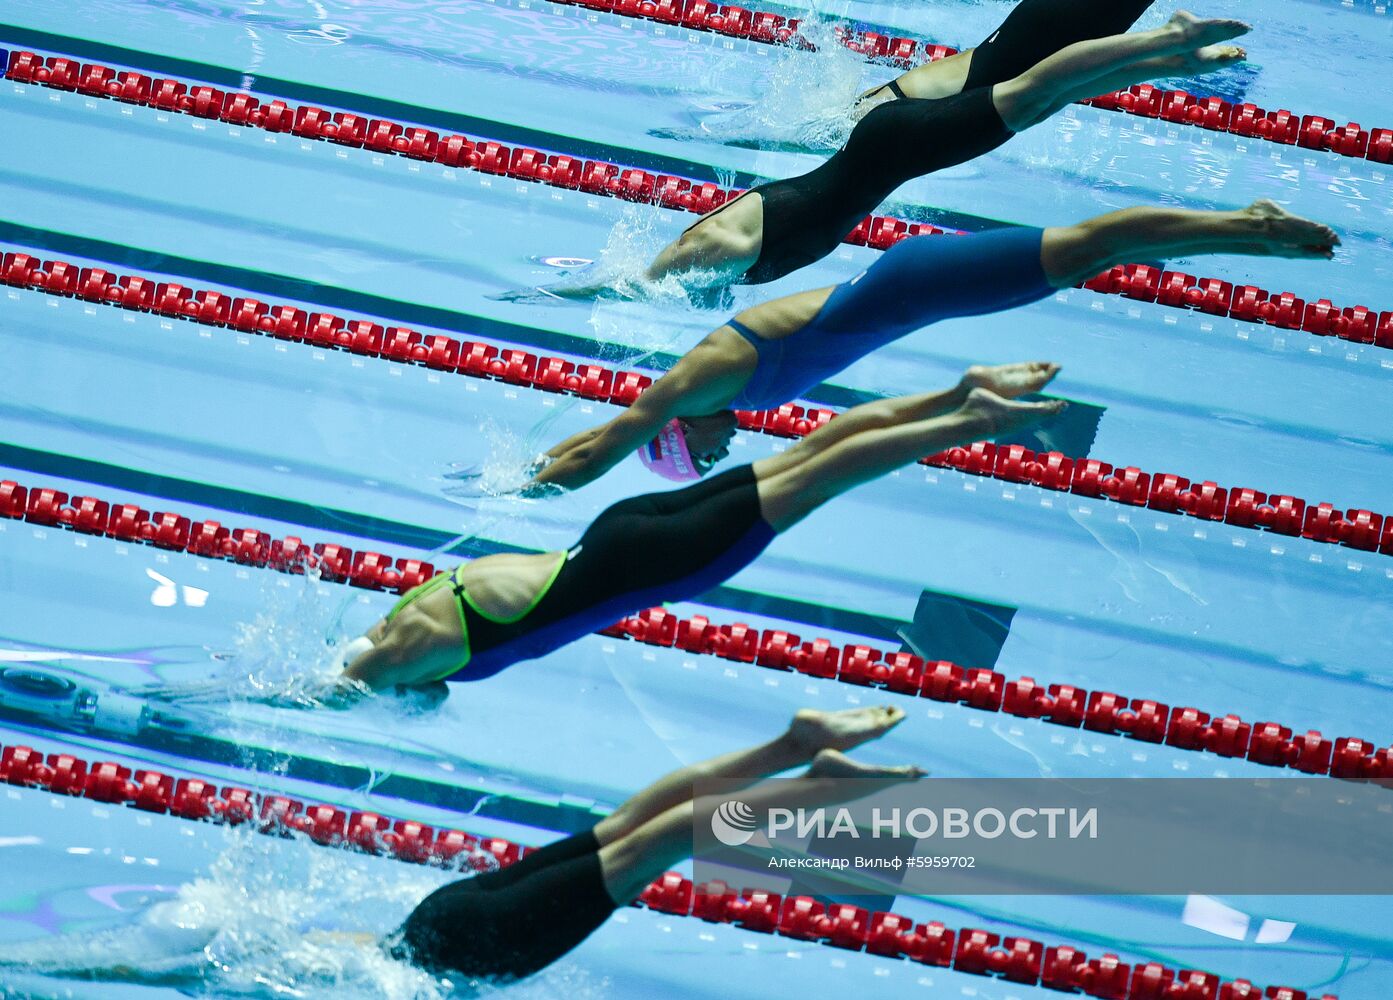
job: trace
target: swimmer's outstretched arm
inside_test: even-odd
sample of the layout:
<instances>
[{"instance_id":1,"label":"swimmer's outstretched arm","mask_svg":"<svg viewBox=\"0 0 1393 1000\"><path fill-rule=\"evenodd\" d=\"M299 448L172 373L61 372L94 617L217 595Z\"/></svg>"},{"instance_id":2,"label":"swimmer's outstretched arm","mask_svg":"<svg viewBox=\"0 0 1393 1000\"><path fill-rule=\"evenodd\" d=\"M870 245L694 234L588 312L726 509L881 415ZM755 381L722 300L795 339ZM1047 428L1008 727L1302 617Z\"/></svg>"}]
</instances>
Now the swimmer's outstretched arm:
<instances>
[{"instance_id":1,"label":"swimmer's outstretched arm","mask_svg":"<svg viewBox=\"0 0 1393 1000\"><path fill-rule=\"evenodd\" d=\"M545 453L549 461L523 490L524 494L559 488L573 491L592 482L656 436L669 421L678 416L699 416L724 410L748 380L752 367L740 354L730 352L723 343L708 337L680 359L676 365L643 392L627 410L600 426L575 434Z\"/></svg>"},{"instance_id":2,"label":"swimmer's outstretched arm","mask_svg":"<svg viewBox=\"0 0 1393 1000\"><path fill-rule=\"evenodd\" d=\"M664 386L662 392L654 393L666 381L665 377L657 382L628 409L604 424L576 434L549 450L545 455L550 460L522 490L524 495L542 495L555 489L574 490L593 482L647 442L652 440L675 415L674 404L680 403L681 393Z\"/></svg>"},{"instance_id":3,"label":"swimmer's outstretched arm","mask_svg":"<svg viewBox=\"0 0 1393 1000\"><path fill-rule=\"evenodd\" d=\"M364 684L354 682L342 676L302 678L292 684L285 684L263 692L237 693L232 696L235 701L279 708L306 709L348 709L371 695L371 690Z\"/></svg>"},{"instance_id":4,"label":"swimmer's outstretched arm","mask_svg":"<svg viewBox=\"0 0 1393 1000\"><path fill-rule=\"evenodd\" d=\"M763 218L762 197L754 192L745 192L704 215L661 251L649 265L645 277L653 283L670 276L679 276L703 271L713 285L727 284L738 279L758 260L763 242Z\"/></svg>"},{"instance_id":5,"label":"swimmer's outstretched arm","mask_svg":"<svg viewBox=\"0 0 1393 1000\"><path fill-rule=\"evenodd\" d=\"M0 982L4 982L6 969L52 978L111 983L129 983L191 992L206 984L216 970L201 948L214 937L215 929L201 933L198 927L186 927L172 939L168 928L154 929L145 920L168 903L156 903L134 924L101 931L17 941L0 946ZM0 987L0 996L12 996Z\"/></svg>"},{"instance_id":6,"label":"swimmer's outstretched arm","mask_svg":"<svg viewBox=\"0 0 1393 1000\"><path fill-rule=\"evenodd\" d=\"M601 299L616 299L632 297L624 294L619 287L619 282L613 276L601 276L579 282L565 281L513 290L493 295L496 300L513 302L552 299L582 301Z\"/></svg>"}]
</instances>

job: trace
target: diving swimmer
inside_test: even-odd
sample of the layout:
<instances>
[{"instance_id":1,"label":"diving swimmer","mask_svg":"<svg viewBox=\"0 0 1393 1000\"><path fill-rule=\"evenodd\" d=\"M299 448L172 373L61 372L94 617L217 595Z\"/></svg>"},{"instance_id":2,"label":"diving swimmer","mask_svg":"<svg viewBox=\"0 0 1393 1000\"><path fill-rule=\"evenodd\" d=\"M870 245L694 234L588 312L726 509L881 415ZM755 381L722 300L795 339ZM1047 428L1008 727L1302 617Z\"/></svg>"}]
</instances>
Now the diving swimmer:
<instances>
[{"instance_id":1,"label":"diving swimmer","mask_svg":"<svg viewBox=\"0 0 1393 1000\"><path fill-rule=\"evenodd\" d=\"M755 810L828 806L856 800L896 783L915 781L925 773L913 766L876 766L855 762L845 753L884 735L905 719L901 709L885 706L830 711L800 710L783 733L766 743L719 756L670 773L630 798L592 828L535 850L510 866L450 881L423 898L396 929L385 934L297 929L299 941L260 942L251 936L227 950L204 946L217 932L217 914L200 905L196 890L151 906L139 925L97 935L84 929L79 942L48 938L0 948L0 968L15 967L52 976L146 984L225 996L219 986L255 982L266 988L256 995L277 996L304 982L281 983L257 973L260 960L283 976L290 950L332 956L335 969L376 969L373 959L392 958L458 984L460 978L504 983L532 976L571 951L664 872L692 854L695 824L706 823L728 796L695 798L694 782L720 780L742 790L740 800ZM793 768L805 768L798 776L772 785L758 782ZM122 960L136 948L140 961ZM255 945L279 949L262 955Z\"/></svg>"},{"instance_id":2,"label":"diving swimmer","mask_svg":"<svg viewBox=\"0 0 1393 1000\"><path fill-rule=\"evenodd\" d=\"M723 779L752 784L740 799L755 810L828 806L863 797L891 783L917 780L925 773L913 766L874 767L855 763L842 752L884 735L906 717L901 709L885 706L828 712L801 710L783 735L763 745L717 757L667 775L626 802L591 829L542 848L507 868L445 885L422 902L388 941L390 953L435 972L459 972L472 978L517 979L541 970L581 943L619 907L634 901L648 884L693 852L692 833L726 798L693 798L694 781ZM795 779L775 786L753 784L763 778L803 765L808 769ZM537 931L545 919L546 933Z\"/></svg>"},{"instance_id":3,"label":"diving swimmer","mask_svg":"<svg viewBox=\"0 0 1393 1000\"><path fill-rule=\"evenodd\" d=\"M973 50L913 70L862 97L862 116L844 147L816 169L798 177L758 185L703 216L657 256L645 273L649 281L689 274L703 286L771 282L830 254L857 223L907 180L978 158L1072 103L1159 77L1200 74L1231 65L1246 57L1242 48L1219 44L1250 30L1238 20L1202 20L1181 11L1160 29L1132 34L1104 34L1125 30L1150 3L1109 0L1024 0L989 41ZM585 298L614 293L613 279L599 276L583 283L559 283L540 290L560 297Z\"/></svg>"},{"instance_id":4,"label":"diving swimmer","mask_svg":"<svg viewBox=\"0 0 1393 1000\"><path fill-rule=\"evenodd\" d=\"M1039 390L1056 375L1056 365L1034 362L973 370L952 390L870 402L847 411L785 451L677 490L625 499L602 511L572 549L538 554L499 554L483 557L440 574L406 594L389 613L350 646L336 691L444 688L442 681L479 681L521 661L538 658L637 611L662 602L693 598L720 584L754 561L769 543L833 497L938 451L1034 425L1062 411L1063 402L1023 403L1012 398Z\"/></svg>"},{"instance_id":5,"label":"diving swimmer","mask_svg":"<svg viewBox=\"0 0 1393 1000\"><path fill-rule=\"evenodd\" d=\"M741 312L699 342L630 406L606 423L568 438L548 451L527 490L576 489L595 480L636 449L646 465L670 480L696 479L723 457L736 420L730 409L764 410L790 402L867 354L922 327L947 318L987 314L1030 303L1126 261L1216 253L1328 259L1340 240L1329 227L1291 215L1268 200L1237 211L1204 211L1146 207L1128 208L1066 227L998 229L966 237L922 236L901 240L861 274L840 285L782 297Z\"/></svg>"}]
</instances>

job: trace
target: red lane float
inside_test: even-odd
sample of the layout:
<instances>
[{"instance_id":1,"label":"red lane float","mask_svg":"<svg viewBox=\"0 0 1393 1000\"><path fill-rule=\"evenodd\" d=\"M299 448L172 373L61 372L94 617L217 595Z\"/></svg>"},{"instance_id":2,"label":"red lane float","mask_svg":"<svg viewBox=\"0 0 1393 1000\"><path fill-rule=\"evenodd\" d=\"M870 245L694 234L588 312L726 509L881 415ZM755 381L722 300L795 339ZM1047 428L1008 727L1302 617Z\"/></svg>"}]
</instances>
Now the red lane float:
<instances>
[{"instance_id":1,"label":"red lane float","mask_svg":"<svg viewBox=\"0 0 1393 1000\"><path fill-rule=\"evenodd\" d=\"M378 324L241 298L128 275L10 252L0 257L0 283L126 308L141 309L197 322L471 376L629 406L652 381L649 376L531 354L484 343L463 341ZM1386 554L1393 553L1393 528L1382 515L1363 509L1340 510L1330 503L1310 503L1297 497L1268 495L1246 488L1227 489L1210 482L1195 485L1175 475L1146 473L1132 466L1119 469L1095 460L1077 461L1058 453L1038 454L1022 447L981 443L927 457L923 463L988 477L1211 520ZM787 439L804 436L834 417L834 411L786 404L774 411L738 412L740 427Z\"/></svg>"},{"instance_id":2,"label":"red lane float","mask_svg":"<svg viewBox=\"0 0 1393 1000\"><path fill-rule=\"evenodd\" d=\"M651 376L530 353L484 342L466 341L319 312L201 289L54 260L45 261L16 249L0 255L0 284L160 315L395 362L627 406L654 381ZM1343 509L1329 503L1206 482L1195 484L1182 477L1026 449L983 442L926 457L922 463L975 475L1139 507L1384 554L1393 554L1393 519L1363 508ZM1232 286L1186 275L1140 268L1125 277L1123 294L1188 297L1201 309L1230 295ZM835 411L789 403L769 411L736 411L740 428L782 438L802 438L835 417ZM1382 322L1393 330L1393 314L1385 314ZM1295 317L1296 305L1284 305Z\"/></svg>"},{"instance_id":3,"label":"red lane float","mask_svg":"<svg viewBox=\"0 0 1393 1000\"><path fill-rule=\"evenodd\" d=\"M212 87L147 77L94 64L80 66L68 57L42 57L32 52L10 53L8 78L18 82L74 90L93 96L146 104L157 109L360 148L460 168L702 214L720 206L741 191L617 164L521 147L511 149L493 141L439 133L431 130L310 106L293 107L277 99L264 105L249 93L225 93ZM1386 348L1393 347L1393 314L1364 306L1336 307L1326 298L1309 305L1290 292L1271 293L1251 285L1235 290L1226 282L1138 265L1119 265L1079 286L1102 293L1119 295L1176 308L1195 309L1251 323L1269 324ZM866 216L843 240L848 244L884 250L903 239L919 235L960 234L928 224L882 216ZM1393 153L1393 132L1389 132L1370 145ZM1161 108L1160 97L1146 99Z\"/></svg>"},{"instance_id":4,"label":"red lane float","mask_svg":"<svg viewBox=\"0 0 1393 1000\"><path fill-rule=\"evenodd\" d=\"M1093 107L1279 143L1384 163L1393 161L1393 129L1364 130L1357 122L1338 127L1334 119L1317 115L1300 115L1284 109L1269 112L1250 103L1235 104L1213 96L1205 97L1143 84L1080 102ZM816 47L798 31L801 21L770 13L717 4L709 0L666 0L662 3L619 0L551 0L559 5L569 5L775 45L791 45L810 50ZM842 26L834 32L838 43L874 62L887 62L903 70L957 54L959 50L923 40Z\"/></svg>"},{"instance_id":5,"label":"red lane float","mask_svg":"<svg viewBox=\"0 0 1393 1000\"><path fill-rule=\"evenodd\" d=\"M699 614L684 620L661 607L646 609L605 629L598 634L859 686L881 688L905 695L1192 751L1247 759L1254 763L1350 780L1393 780L1393 748L1379 748L1366 739L1343 737L1331 739L1314 730L1295 736L1293 728L1274 722L1247 723L1235 714L1213 715L1194 707L1175 707L1114 692L1090 691L1068 685L1039 683L1029 675L1012 680L1000 673L858 644L839 645L826 638L807 639L780 629L757 630L744 623L718 624ZM70 497L65 491L0 481L0 517L288 573L316 570L325 580L373 590L403 593L434 575L434 566L417 559L349 549L334 543L309 544L295 536L276 539L257 529L229 528L213 520L197 521L175 512L148 512L133 504L113 503L94 497Z\"/></svg>"},{"instance_id":6,"label":"red lane float","mask_svg":"<svg viewBox=\"0 0 1393 1000\"><path fill-rule=\"evenodd\" d=\"M748 930L1023 984L1122 1000L1307 1000L1306 992L1283 986L1257 987L1247 980L1224 981L1208 971L1172 968L1155 961L1131 965L1112 952L1091 960L1074 946L999 935L975 928L950 929L938 921L916 924L911 917L844 904L826 904L806 895L785 897L761 890L735 890L721 880L698 885L676 872L667 872L645 888L633 905L665 914L729 924ZM508 841L381 815L223 786L198 777L176 777L151 770L135 770L113 762L90 763L67 754L44 754L28 746L13 745L0 748L0 782L198 821L250 826L262 834L283 837L299 834L316 844L450 869L482 871L514 863L535 849ZM1318 1000L1339 1000L1329 993Z\"/></svg>"}]
</instances>

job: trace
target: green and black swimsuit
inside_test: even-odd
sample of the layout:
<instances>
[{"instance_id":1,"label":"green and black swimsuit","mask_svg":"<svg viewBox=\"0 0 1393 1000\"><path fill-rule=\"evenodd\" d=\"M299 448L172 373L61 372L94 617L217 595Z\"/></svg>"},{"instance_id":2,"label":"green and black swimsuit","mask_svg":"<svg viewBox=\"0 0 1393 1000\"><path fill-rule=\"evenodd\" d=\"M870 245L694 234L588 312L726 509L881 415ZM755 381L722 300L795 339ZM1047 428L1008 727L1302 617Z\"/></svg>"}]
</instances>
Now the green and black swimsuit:
<instances>
[{"instance_id":1,"label":"green and black swimsuit","mask_svg":"<svg viewBox=\"0 0 1393 1000\"><path fill-rule=\"evenodd\" d=\"M619 502L599 515L575 546L558 556L556 568L529 607L509 620L495 619L480 609L459 582L459 569L442 573L404 595L388 615L389 622L405 606L438 589L449 587L455 595L464 641L461 662L439 680L462 681L482 680L516 663L540 657L639 610L668 601L691 599L723 582L753 561L776 535L761 515L755 477L747 464L679 490L636 497Z\"/></svg>"}]
</instances>

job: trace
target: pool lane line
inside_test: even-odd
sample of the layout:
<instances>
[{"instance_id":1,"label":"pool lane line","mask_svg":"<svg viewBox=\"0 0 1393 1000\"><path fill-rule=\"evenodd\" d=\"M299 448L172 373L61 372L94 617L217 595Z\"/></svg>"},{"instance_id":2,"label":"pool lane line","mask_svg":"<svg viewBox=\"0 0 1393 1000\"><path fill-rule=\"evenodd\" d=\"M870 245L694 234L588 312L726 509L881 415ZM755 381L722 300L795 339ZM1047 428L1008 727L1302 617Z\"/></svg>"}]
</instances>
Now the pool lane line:
<instances>
[{"instance_id":1,"label":"pool lane line","mask_svg":"<svg viewBox=\"0 0 1393 1000\"><path fill-rule=\"evenodd\" d=\"M82 65L63 55L43 58L31 52L12 52L6 78L21 85L45 86L148 106L157 110L357 148L568 189L578 189L588 194L701 213L718 207L740 192L711 182L695 183L677 175L653 174L640 168L528 147L511 148L491 140L439 134L430 130L309 105L293 107L278 99L265 106L247 92L227 92L205 85L188 86L175 80L150 78L100 65ZM1290 292L1273 293L1263 288L1166 270L1147 264L1120 264L1078 285L1091 291L1283 329L1298 330L1385 349L1393 348L1393 313L1359 305L1341 308L1325 297L1309 302ZM912 235L963 235L925 222L871 215L864 218L842 242L883 250Z\"/></svg>"},{"instance_id":2,"label":"pool lane line","mask_svg":"<svg viewBox=\"0 0 1393 1000\"><path fill-rule=\"evenodd\" d=\"M1084 105L1192 127L1382 163L1393 162L1393 128L1361 129L1357 122L1338 127L1335 119L1280 109L1270 112L1255 105L1144 84L1079 102ZM816 47L799 32L802 21L772 11L722 5L714 0L546 0L560 7L573 7L690 31L707 32L768 45L810 50ZM903 70L958 54L957 48L893 33L893 29L867 30L844 22L836 29L839 43L870 61Z\"/></svg>"},{"instance_id":3,"label":"pool lane line","mask_svg":"<svg viewBox=\"0 0 1393 1000\"><path fill-rule=\"evenodd\" d=\"M688 917L860 953L894 958L1017 984L1129 1000L1158 1000L1170 996L1211 1000L1222 994L1225 1000L1305 1000L1307 994L1286 986L1256 987L1248 979L1228 980L1201 970L1173 967L1158 961L1125 963L1111 950L1091 962L1081 948L1015 936L1005 937L975 928L949 928L940 921L917 923L908 916L800 896L732 889L723 882L698 884L671 870L652 882L631 905L672 916ZM243 825L268 836L296 837L320 847L336 848L461 871L508 867L535 849L499 837L483 837L363 810L347 811L333 804L317 803L225 785L186 774L178 776L150 769L132 769L111 761L88 761L69 754L45 754L31 747L11 744L0 749L0 782L193 821ZM1320 1000L1339 1000L1329 993Z\"/></svg>"},{"instance_id":4,"label":"pool lane line","mask_svg":"<svg viewBox=\"0 0 1393 1000\"><path fill-rule=\"evenodd\" d=\"M1393 782L1393 747L1381 748L1362 738L1340 737L1332 740L1311 729L1302 735L1276 721L1248 723L1235 714L1213 715L1194 707L1169 705L1120 693L1038 682L1028 675L1011 680L999 672L938 661L858 643L839 645L824 637L807 640L781 629L758 629L741 622L719 624L700 614L685 619L660 607L646 609L598 632L603 636L869 688L878 688L913 697L1126 738L1192 752L1205 752L1316 776ZM435 568L422 560L369 551L354 551L336 543L307 543L296 535L278 539L257 528L232 528L168 511L151 513L137 506L8 480L0 483L0 517L289 574L317 570L323 580L381 592L403 593L434 575Z\"/></svg>"},{"instance_id":5,"label":"pool lane line","mask_svg":"<svg viewBox=\"0 0 1393 1000\"><path fill-rule=\"evenodd\" d=\"M730 183L743 188L769 180L746 171L714 166L705 162L523 126L508 122L341 89L308 84L284 78L255 74L260 91L291 100L354 108L360 113L386 120L409 121L441 131L477 132L513 146L566 149L570 155L602 162L625 163L654 173L677 175L699 183ZM233 68L0 23L0 73L9 78L9 61L20 51L13 48L6 54L6 46L44 49L78 58L141 67L149 72L204 82L238 93L247 75ZM980 231L1013 224L970 213L929 206L917 206L916 219L950 230ZM101 97L106 95L80 90L84 96Z\"/></svg>"},{"instance_id":6,"label":"pool lane line","mask_svg":"<svg viewBox=\"0 0 1393 1000\"><path fill-rule=\"evenodd\" d=\"M256 269L218 263L85 236L32 227L0 218L0 260L9 252L32 251L80 256L135 270L224 286L260 295L293 300L453 332L468 338L482 336L544 351L620 363L641 360L654 370L665 371L678 361L680 355L508 322L444 307L428 305ZM882 394L827 382L814 387L803 398L823 405L848 407L886 397Z\"/></svg>"},{"instance_id":7,"label":"pool lane line","mask_svg":"<svg viewBox=\"0 0 1393 1000\"><path fill-rule=\"evenodd\" d=\"M652 171L681 174L715 182L719 177L716 169L700 162L597 141L539 130L470 114L255 73L260 90L292 100L354 107L363 113L385 119L406 119L444 131L484 132L511 144L546 146L561 143L590 159L621 159ZM85 60L143 67L146 71L202 81L233 92L240 89L247 74L234 68L18 26L0 22L0 43L11 47L48 49ZM756 176L733 170L733 181L744 184L757 182ZM0 67L9 69L2 58Z\"/></svg>"},{"instance_id":8,"label":"pool lane line","mask_svg":"<svg viewBox=\"0 0 1393 1000\"><path fill-rule=\"evenodd\" d=\"M463 538L451 532L327 506L152 473L76 456L63 455L0 441L0 466L99 485L131 493L275 521L428 552L437 552L467 560L500 553L529 554L538 550L475 536ZM899 631L911 623L899 619L720 584L691 602L722 610L775 619L802 628L828 628L843 634L898 643Z\"/></svg>"},{"instance_id":9,"label":"pool lane line","mask_svg":"<svg viewBox=\"0 0 1393 1000\"><path fill-rule=\"evenodd\" d=\"M302 526L432 552L450 546L446 553L465 559L501 552L529 553L535 550L482 538L458 539L441 530L383 519L313 503L297 501L167 476L82 457L0 442L0 467L97 485L149 497L180 502ZM816 634L827 629L862 639L878 640L902 651L914 651L905 640L916 628L918 611L912 621L722 584L691 603L767 618ZM1172 636L1104 621L1091 621L1087 627L1090 635L1127 641L1138 637L1155 646L1171 642ZM1191 636L1191 642L1202 655L1244 660L1266 668L1273 665L1244 646ZM1028 611L1034 619L1067 622L1069 616L1035 607ZM965 600L954 593L925 590L918 595L921 605L925 595L950 602ZM1345 670L1339 676L1350 681L1367 684L1370 675L1358 670ZM973 660L977 666L994 666L994 662ZM99 433L99 428L79 427L85 432ZM923 658L940 658L925 651Z\"/></svg>"},{"instance_id":10,"label":"pool lane line","mask_svg":"<svg viewBox=\"0 0 1393 1000\"><path fill-rule=\"evenodd\" d=\"M297 343L321 350L338 350L389 361L628 407L654 379L641 373L543 356L480 341L458 341L442 335L422 336L419 332L282 304L278 305L130 274L121 275L60 260L42 261L25 252L11 251L0 257L0 284L118 308L136 309L200 324ZM923 465L1169 514L1393 556L1393 516L1244 487L1224 487L1213 481L1192 483L1188 478L1054 451L1038 452L1019 443L980 442L922 458ZM740 428L784 439L801 439L838 415L833 410L788 404L770 411L736 411Z\"/></svg>"},{"instance_id":11,"label":"pool lane line","mask_svg":"<svg viewBox=\"0 0 1393 1000\"><path fill-rule=\"evenodd\" d=\"M387 771L375 764L355 764L249 743L244 736L234 741L187 729L173 730L149 725L136 734L117 734L104 730L63 729L62 734L90 740L96 739L220 766L263 772L338 789L347 794L371 787L372 793L428 806L537 828L571 833L590 828L601 814L575 803L514 791L501 791ZM33 735L53 733L52 721L0 703L0 720L30 729ZM42 662L14 665L51 674L53 670ZM177 705L159 706L182 719ZM297 731L296 735L326 738L325 734ZM67 677L82 688L82 681Z\"/></svg>"}]
</instances>

